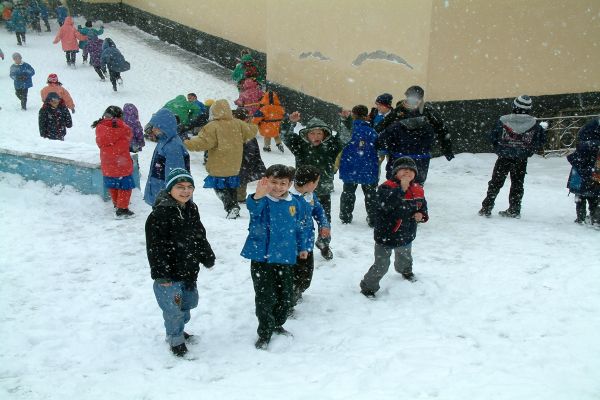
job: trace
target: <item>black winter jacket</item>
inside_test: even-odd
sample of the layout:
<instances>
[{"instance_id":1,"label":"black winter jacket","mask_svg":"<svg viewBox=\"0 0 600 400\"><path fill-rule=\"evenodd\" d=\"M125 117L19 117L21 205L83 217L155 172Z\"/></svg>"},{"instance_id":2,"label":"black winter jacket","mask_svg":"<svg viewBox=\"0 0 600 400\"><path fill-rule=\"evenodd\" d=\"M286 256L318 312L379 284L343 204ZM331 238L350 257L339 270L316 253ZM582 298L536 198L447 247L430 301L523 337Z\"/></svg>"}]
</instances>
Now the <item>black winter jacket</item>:
<instances>
[{"instance_id":1,"label":"black winter jacket","mask_svg":"<svg viewBox=\"0 0 600 400\"><path fill-rule=\"evenodd\" d=\"M213 267L215 259L215 255L206 237L206 230L201 222L197 206L190 199L185 206L181 206L163 189L158 195L152 212L148 217L145 227L147 255L151 269L151 279L169 279L175 281L196 282L200 263L207 267Z\"/></svg>"},{"instance_id":2,"label":"black winter jacket","mask_svg":"<svg viewBox=\"0 0 600 400\"><path fill-rule=\"evenodd\" d=\"M72 119L69 111L62 100L61 100L57 108L55 109L51 107L49 103L44 103L39 112L39 120L38 118L40 136L46 138L54 140L63 140L66 135L66 129L72 127Z\"/></svg>"},{"instance_id":3,"label":"black winter jacket","mask_svg":"<svg viewBox=\"0 0 600 400\"><path fill-rule=\"evenodd\" d=\"M416 183L412 183L405 193L402 189L399 181L393 178L380 185L377 192L378 206L377 217L375 222L374 237L376 243L389 247L398 247L408 245L415 239L417 230L417 223L413 215L418 212L423 214L422 222L428 221L427 204L422 186Z\"/></svg>"}]
</instances>

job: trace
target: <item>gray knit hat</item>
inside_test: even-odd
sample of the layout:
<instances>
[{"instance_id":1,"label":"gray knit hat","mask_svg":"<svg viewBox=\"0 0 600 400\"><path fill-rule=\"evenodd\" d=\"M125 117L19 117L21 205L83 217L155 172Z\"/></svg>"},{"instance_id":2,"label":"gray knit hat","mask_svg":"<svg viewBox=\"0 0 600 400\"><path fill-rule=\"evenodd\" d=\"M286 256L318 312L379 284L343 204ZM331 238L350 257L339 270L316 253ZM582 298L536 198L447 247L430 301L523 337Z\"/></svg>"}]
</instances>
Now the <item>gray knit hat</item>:
<instances>
[{"instance_id":1,"label":"gray knit hat","mask_svg":"<svg viewBox=\"0 0 600 400\"><path fill-rule=\"evenodd\" d=\"M412 158L408 157L401 157L394 161L392 169L392 176L395 176L400 169L410 169L414 171L416 176L418 174L418 170L415 162Z\"/></svg>"}]
</instances>

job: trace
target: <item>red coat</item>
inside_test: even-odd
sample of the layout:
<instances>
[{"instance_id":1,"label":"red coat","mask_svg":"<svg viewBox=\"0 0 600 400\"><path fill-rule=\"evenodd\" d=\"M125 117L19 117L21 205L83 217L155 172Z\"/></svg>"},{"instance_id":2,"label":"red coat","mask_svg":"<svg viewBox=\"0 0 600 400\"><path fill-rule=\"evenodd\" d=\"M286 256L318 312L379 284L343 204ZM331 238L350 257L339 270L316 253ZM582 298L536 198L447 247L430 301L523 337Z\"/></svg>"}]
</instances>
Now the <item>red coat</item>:
<instances>
[{"instance_id":1,"label":"red coat","mask_svg":"<svg viewBox=\"0 0 600 400\"><path fill-rule=\"evenodd\" d=\"M133 163L129 151L129 146L132 136L131 129L120 119L103 119L96 127L96 142L100 150L101 169L103 176L110 177L122 177L131 175L133 172ZM115 121L117 126L113 128L113 121Z\"/></svg>"},{"instance_id":2,"label":"red coat","mask_svg":"<svg viewBox=\"0 0 600 400\"><path fill-rule=\"evenodd\" d=\"M74 24L72 17L68 17L67 16L63 25L59 30L53 42L55 44L61 41L63 51L79 51L78 41L87 40L87 36L80 34Z\"/></svg>"}]
</instances>

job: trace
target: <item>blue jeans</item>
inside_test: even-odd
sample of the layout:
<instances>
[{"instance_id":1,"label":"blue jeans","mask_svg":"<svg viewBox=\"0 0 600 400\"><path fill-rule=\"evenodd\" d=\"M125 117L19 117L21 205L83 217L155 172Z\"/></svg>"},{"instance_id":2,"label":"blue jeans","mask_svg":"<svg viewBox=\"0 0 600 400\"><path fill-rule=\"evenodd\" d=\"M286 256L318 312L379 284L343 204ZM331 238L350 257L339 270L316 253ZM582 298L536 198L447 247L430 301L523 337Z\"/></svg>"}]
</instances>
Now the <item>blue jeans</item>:
<instances>
[{"instance_id":1,"label":"blue jeans","mask_svg":"<svg viewBox=\"0 0 600 400\"><path fill-rule=\"evenodd\" d=\"M159 306L163 312L164 324L166 331L166 340L172 347L184 343L184 338L183 334L185 325L190 319L190 310L196 307L198 303L198 293L196 288L187 291L184 287L184 282L178 281L170 281L162 280L155 280L153 287L156 299Z\"/></svg>"}]
</instances>

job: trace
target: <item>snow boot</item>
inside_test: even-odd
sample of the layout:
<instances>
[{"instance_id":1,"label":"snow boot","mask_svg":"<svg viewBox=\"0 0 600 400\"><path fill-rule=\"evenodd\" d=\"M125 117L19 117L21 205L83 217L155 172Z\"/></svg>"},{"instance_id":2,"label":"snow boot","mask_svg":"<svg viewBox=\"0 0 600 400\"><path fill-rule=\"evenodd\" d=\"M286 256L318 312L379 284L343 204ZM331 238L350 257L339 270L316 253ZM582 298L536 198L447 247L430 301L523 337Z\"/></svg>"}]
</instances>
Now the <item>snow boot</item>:
<instances>
[{"instance_id":1,"label":"snow boot","mask_svg":"<svg viewBox=\"0 0 600 400\"><path fill-rule=\"evenodd\" d=\"M586 216L586 200L582 198L578 198L578 199L575 204L576 204L576 220L573 222L581 224L585 222Z\"/></svg>"},{"instance_id":2,"label":"snow boot","mask_svg":"<svg viewBox=\"0 0 600 400\"><path fill-rule=\"evenodd\" d=\"M481 208L478 213L478 215L487 217L491 217L491 210L486 208Z\"/></svg>"},{"instance_id":3,"label":"snow boot","mask_svg":"<svg viewBox=\"0 0 600 400\"><path fill-rule=\"evenodd\" d=\"M277 144L277 146L278 150L282 153L284 153L284 147L282 143L281 143Z\"/></svg>"},{"instance_id":4,"label":"snow boot","mask_svg":"<svg viewBox=\"0 0 600 400\"><path fill-rule=\"evenodd\" d=\"M361 289L360 293L364 295L366 297L372 299L376 297L375 292L371 291L372 290Z\"/></svg>"},{"instance_id":5,"label":"snow boot","mask_svg":"<svg viewBox=\"0 0 600 400\"><path fill-rule=\"evenodd\" d=\"M117 208L116 211L116 216L120 218L129 218L133 216L136 214L127 208Z\"/></svg>"},{"instance_id":6,"label":"snow boot","mask_svg":"<svg viewBox=\"0 0 600 400\"><path fill-rule=\"evenodd\" d=\"M403 273L401 274L403 278L404 279L410 282L416 282L417 279L416 278L413 272L406 272L408 273Z\"/></svg>"},{"instance_id":7,"label":"snow boot","mask_svg":"<svg viewBox=\"0 0 600 400\"><path fill-rule=\"evenodd\" d=\"M521 217L519 212L516 212L509 209L507 209L507 210L499 212L499 215L506 218L511 218L520 219Z\"/></svg>"},{"instance_id":8,"label":"snow boot","mask_svg":"<svg viewBox=\"0 0 600 400\"><path fill-rule=\"evenodd\" d=\"M293 336L293 334L285 329L281 326L277 326L279 327L275 327L273 331L275 334L280 335L291 337Z\"/></svg>"},{"instance_id":9,"label":"snow boot","mask_svg":"<svg viewBox=\"0 0 600 400\"><path fill-rule=\"evenodd\" d=\"M257 341L255 343L255 348L261 350L266 350L269 344L270 340L270 338L266 337L259 337Z\"/></svg>"},{"instance_id":10,"label":"snow boot","mask_svg":"<svg viewBox=\"0 0 600 400\"><path fill-rule=\"evenodd\" d=\"M264 146L263 149L263 151L267 152L271 152L271 147L269 146Z\"/></svg>"},{"instance_id":11,"label":"snow boot","mask_svg":"<svg viewBox=\"0 0 600 400\"><path fill-rule=\"evenodd\" d=\"M186 347L185 343L182 343L182 344L175 346L171 346L171 350L174 355L178 357L183 357L188 351L187 347Z\"/></svg>"},{"instance_id":12,"label":"snow boot","mask_svg":"<svg viewBox=\"0 0 600 400\"><path fill-rule=\"evenodd\" d=\"M233 207L228 213L226 217L228 219L236 219L239 217L240 209L239 207Z\"/></svg>"}]
</instances>

